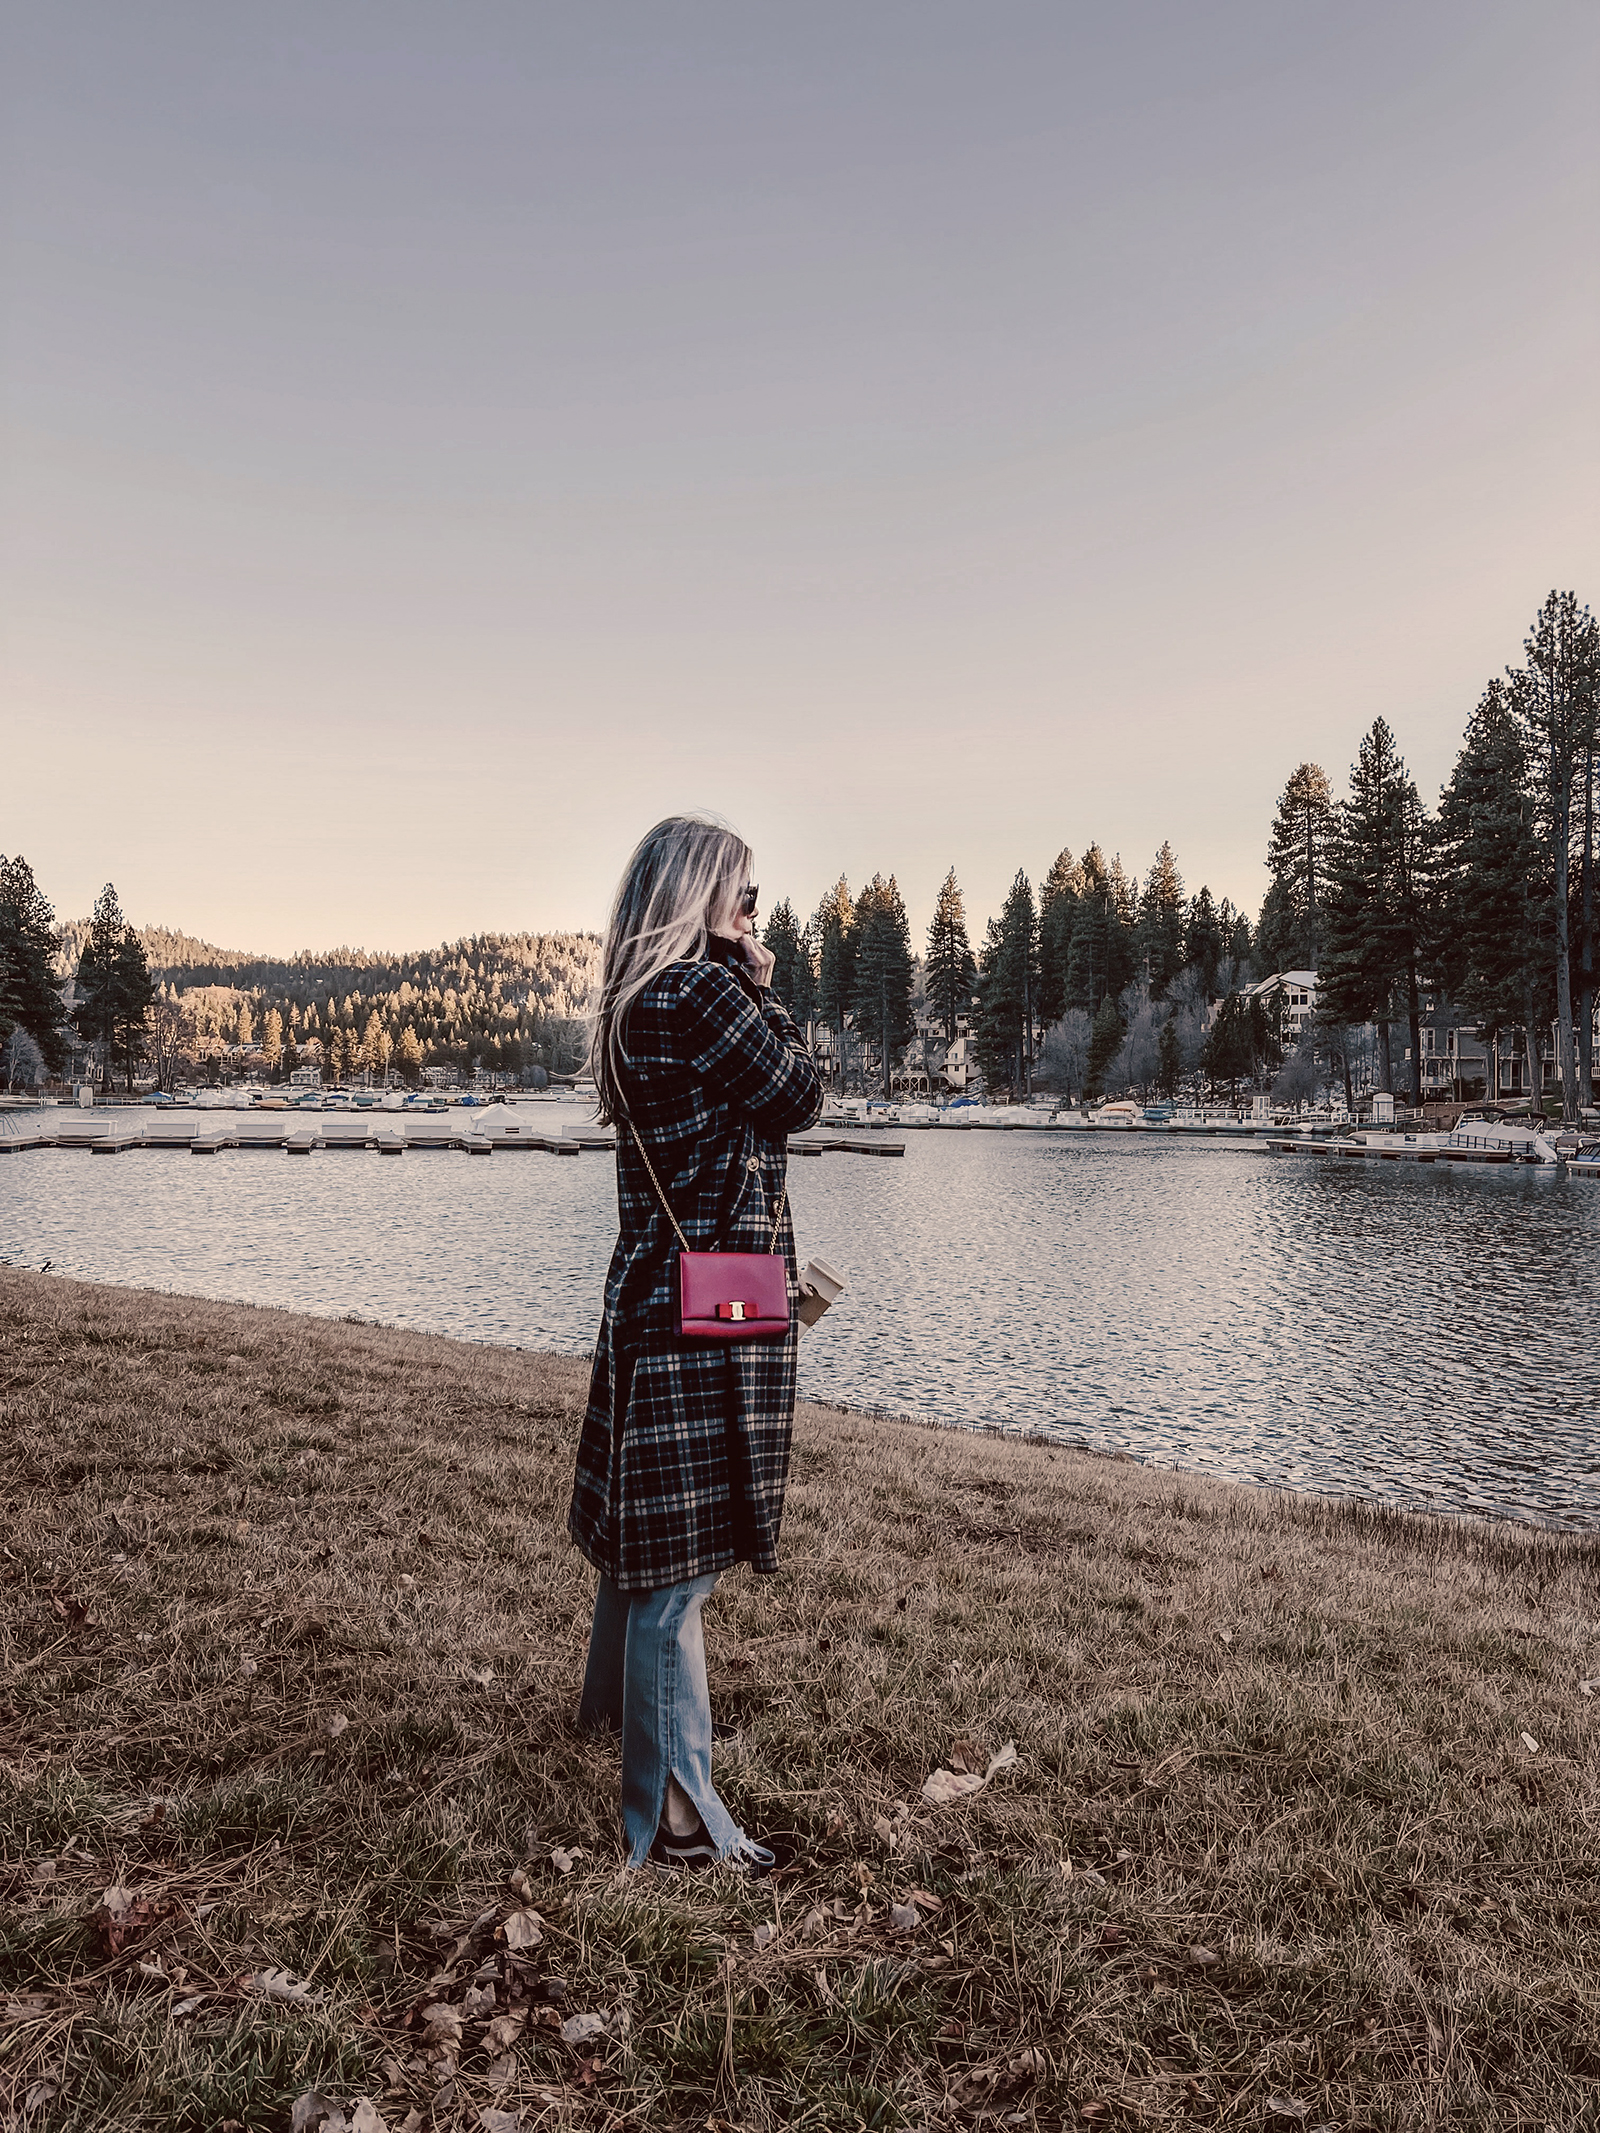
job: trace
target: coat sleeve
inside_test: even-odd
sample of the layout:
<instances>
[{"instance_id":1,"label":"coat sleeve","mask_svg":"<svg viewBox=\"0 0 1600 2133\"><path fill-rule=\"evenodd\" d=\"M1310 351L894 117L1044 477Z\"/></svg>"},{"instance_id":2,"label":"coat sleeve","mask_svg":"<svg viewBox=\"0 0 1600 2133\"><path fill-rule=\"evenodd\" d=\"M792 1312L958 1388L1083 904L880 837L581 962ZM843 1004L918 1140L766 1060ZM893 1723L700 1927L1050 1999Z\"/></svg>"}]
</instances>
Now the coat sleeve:
<instances>
[{"instance_id":1,"label":"coat sleeve","mask_svg":"<svg viewBox=\"0 0 1600 2133\"><path fill-rule=\"evenodd\" d=\"M698 966L685 985L680 999L686 1060L712 1102L728 1104L748 1114L760 1132L774 1137L810 1126L821 1112L823 1089L799 1031L781 1004L769 994L758 1006L731 970L711 962Z\"/></svg>"}]
</instances>

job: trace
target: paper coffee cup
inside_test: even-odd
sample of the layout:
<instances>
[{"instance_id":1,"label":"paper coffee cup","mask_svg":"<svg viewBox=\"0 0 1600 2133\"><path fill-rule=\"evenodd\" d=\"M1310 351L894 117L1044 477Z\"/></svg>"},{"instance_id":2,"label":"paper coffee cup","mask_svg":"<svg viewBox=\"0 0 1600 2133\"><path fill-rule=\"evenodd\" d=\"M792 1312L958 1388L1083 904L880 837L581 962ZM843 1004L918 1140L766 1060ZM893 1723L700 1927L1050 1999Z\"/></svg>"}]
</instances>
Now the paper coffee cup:
<instances>
[{"instance_id":1,"label":"paper coffee cup","mask_svg":"<svg viewBox=\"0 0 1600 2133\"><path fill-rule=\"evenodd\" d=\"M819 1258L811 1258L797 1276L800 1298L797 1308L797 1315L803 1325L814 1325L847 1286L845 1276L828 1262Z\"/></svg>"}]
</instances>

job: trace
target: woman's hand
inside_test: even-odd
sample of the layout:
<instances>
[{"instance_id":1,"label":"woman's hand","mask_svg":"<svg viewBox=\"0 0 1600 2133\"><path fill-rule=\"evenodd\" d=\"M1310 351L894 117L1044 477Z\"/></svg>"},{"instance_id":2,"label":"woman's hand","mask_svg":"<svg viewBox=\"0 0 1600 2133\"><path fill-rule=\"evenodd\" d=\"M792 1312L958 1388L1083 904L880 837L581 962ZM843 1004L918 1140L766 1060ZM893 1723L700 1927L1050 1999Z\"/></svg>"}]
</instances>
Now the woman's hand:
<instances>
[{"instance_id":1,"label":"woman's hand","mask_svg":"<svg viewBox=\"0 0 1600 2133\"><path fill-rule=\"evenodd\" d=\"M757 984L764 989L770 985L776 957L760 941L755 932L754 918L740 909L735 911L732 922L732 935L748 969Z\"/></svg>"},{"instance_id":2,"label":"woman's hand","mask_svg":"<svg viewBox=\"0 0 1600 2133\"><path fill-rule=\"evenodd\" d=\"M756 983L764 989L770 986L775 960L774 954L763 945L751 929L741 933L737 939L740 951ZM747 919L744 924L748 930L750 923Z\"/></svg>"}]
</instances>

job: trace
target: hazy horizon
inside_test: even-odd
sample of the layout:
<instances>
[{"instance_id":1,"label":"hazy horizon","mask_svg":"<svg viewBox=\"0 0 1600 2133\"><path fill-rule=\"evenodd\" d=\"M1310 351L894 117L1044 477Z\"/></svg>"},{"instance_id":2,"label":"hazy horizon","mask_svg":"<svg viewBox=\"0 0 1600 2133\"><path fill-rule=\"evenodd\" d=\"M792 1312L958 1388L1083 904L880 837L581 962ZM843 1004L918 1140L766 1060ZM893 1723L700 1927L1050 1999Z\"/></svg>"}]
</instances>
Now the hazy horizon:
<instances>
[{"instance_id":1,"label":"hazy horizon","mask_svg":"<svg viewBox=\"0 0 1600 2133\"><path fill-rule=\"evenodd\" d=\"M751 840L765 896L810 912L833 879L897 873L919 948L940 879L955 864L976 940L1015 875L1096 840L1141 879L1168 838L1185 879L1256 913L1276 792L1306 757L1342 787L1363 730L1381 713L1431 800L1485 682L1511 660L1552 585L1598 600L1600 15L1568 0L1195 9L821 5L797 15L706 4L534 13L499 4L87 5L13 14L5 33L5 768L0 850L23 852L61 915L84 915L108 878L131 918L266 955L331 938L381 953L481 932L596 930L636 837L671 808L714 808Z\"/></svg>"}]
</instances>

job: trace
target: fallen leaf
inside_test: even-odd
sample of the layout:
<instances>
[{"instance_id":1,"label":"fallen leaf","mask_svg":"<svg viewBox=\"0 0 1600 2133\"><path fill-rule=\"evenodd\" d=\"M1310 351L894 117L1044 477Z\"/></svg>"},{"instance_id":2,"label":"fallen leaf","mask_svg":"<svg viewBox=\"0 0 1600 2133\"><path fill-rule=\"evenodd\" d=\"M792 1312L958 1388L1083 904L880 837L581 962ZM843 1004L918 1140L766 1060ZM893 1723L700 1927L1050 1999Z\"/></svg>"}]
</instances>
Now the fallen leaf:
<instances>
[{"instance_id":1,"label":"fallen leaf","mask_svg":"<svg viewBox=\"0 0 1600 2133\"><path fill-rule=\"evenodd\" d=\"M922 1797L933 1805L946 1805L970 1796L988 1783L999 1771L1015 1764L1018 1759L1014 1742L1007 1741L980 1773L936 1769L922 1786Z\"/></svg>"},{"instance_id":2,"label":"fallen leaf","mask_svg":"<svg viewBox=\"0 0 1600 2133\"><path fill-rule=\"evenodd\" d=\"M516 2010L497 2017L491 2021L485 2033L486 2048L496 2054L508 2051L519 2039L528 2019L526 2010Z\"/></svg>"},{"instance_id":3,"label":"fallen leaf","mask_svg":"<svg viewBox=\"0 0 1600 2133\"><path fill-rule=\"evenodd\" d=\"M591 2012L574 2015L561 2023L560 2034L563 2042L575 2046L604 2034L607 2027L608 2017L602 2013Z\"/></svg>"},{"instance_id":4,"label":"fallen leaf","mask_svg":"<svg viewBox=\"0 0 1600 2133\"><path fill-rule=\"evenodd\" d=\"M942 1900L920 1888L913 1888L907 1892L907 1901L931 1913L936 1913L943 1909Z\"/></svg>"},{"instance_id":5,"label":"fallen leaf","mask_svg":"<svg viewBox=\"0 0 1600 2133\"><path fill-rule=\"evenodd\" d=\"M492 2016L495 2006L495 1994L493 1983L471 1986L459 2004L463 2020L477 2020Z\"/></svg>"},{"instance_id":6,"label":"fallen leaf","mask_svg":"<svg viewBox=\"0 0 1600 2133\"><path fill-rule=\"evenodd\" d=\"M561 1875L571 1874L575 1862L585 1856L581 1850L575 1848L570 1850L558 1847L550 1852L550 1862Z\"/></svg>"},{"instance_id":7,"label":"fallen leaf","mask_svg":"<svg viewBox=\"0 0 1600 2133\"><path fill-rule=\"evenodd\" d=\"M489 1688L495 1680L494 1668L490 1666L479 1670L467 1668L465 1677L468 1681L482 1688Z\"/></svg>"},{"instance_id":8,"label":"fallen leaf","mask_svg":"<svg viewBox=\"0 0 1600 2133\"><path fill-rule=\"evenodd\" d=\"M292 2004L318 2005L326 1998L325 1992L294 1976L286 1970L263 1970L244 1979L245 1990L258 1995Z\"/></svg>"},{"instance_id":9,"label":"fallen leaf","mask_svg":"<svg viewBox=\"0 0 1600 2133\"><path fill-rule=\"evenodd\" d=\"M424 2041L430 2045L458 2045L462 2041L463 2031L462 2016L458 2009L446 2002L433 2002L421 2009L421 2018L424 2025Z\"/></svg>"},{"instance_id":10,"label":"fallen leaf","mask_svg":"<svg viewBox=\"0 0 1600 2133\"><path fill-rule=\"evenodd\" d=\"M1221 1960L1215 1951L1200 1945L1190 1947L1189 1954L1190 1960L1201 1967L1209 1967L1215 1965Z\"/></svg>"},{"instance_id":11,"label":"fallen leaf","mask_svg":"<svg viewBox=\"0 0 1600 2133\"><path fill-rule=\"evenodd\" d=\"M338 1739L349 1726L349 1719L342 1713L333 1713L324 1721L321 1730L329 1739Z\"/></svg>"},{"instance_id":12,"label":"fallen leaf","mask_svg":"<svg viewBox=\"0 0 1600 2133\"><path fill-rule=\"evenodd\" d=\"M533 1892L532 1885L524 1868L520 1866L512 1870L508 1883L513 1893L526 1902L531 1901Z\"/></svg>"},{"instance_id":13,"label":"fallen leaf","mask_svg":"<svg viewBox=\"0 0 1600 2133\"><path fill-rule=\"evenodd\" d=\"M483 2133L516 2133L521 2121L521 2112L493 2106L485 2106L478 2111L477 2122Z\"/></svg>"},{"instance_id":14,"label":"fallen leaf","mask_svg":"<svg viewBox=\"0 0 1600 2133\"><path fill-rule=\"evenodd\" d=\"M1284 2095L1270 2094L1265 2098L1265 2106L1269 2115L1301 2121L1309 2115L1310 2105Z\"/></svg>"},{"instance_id":15,"label":"fallen leaf","mask_svg":"<svg viewBox=\"0 0 1600 2133\"><path fill-rule=\"evenodd\" d=\"M537 1947L542 1943L544 1921L537 1911L525 1908L508 1914L501 1930L507 1947L515 1951Z\"/></svg>"},{"instance_id":16,"label":"fallen leaf","mask_svg":"<svg viewBox=\"0 0 1600 2133\"><path fill-rule=\"evenodd\" d=\"M172 2005L169 2012L173 2019L183 2018L195 2012L203 2003L203 1995L196 1994L183 1998Z\"/></svg>"},{"instance_id":17,"label":"fallen leaf","mask_svg":"<svg viewBox=\"0 0 1600 2133\"><path fill-rule=\"evenodd\" d=\"M374 2102L366 2098L358 2098L352 2107L350 2126L350 2133L388 2133L387 2123Z\"/></svg>"},{"instance_id":18,"label":"fallen leaf","mask_svg":"<svg viewBox=\"0 0 1600 2133\"><path fill-rule=\"evenodd\" d=\"M757 1950L766 1949L778 1936L779 1928L776 1923L769 1921L758 1924L755 1928L753 1936L754 1945Z\"/></svg>"},{"instance_id":19,"label":"fallen leaf","mask_svg":"<svg viewBox=\"0 0 1600 2133\"><path fill-rule=\"evenodd\" d=\"M1225 1645L1231 1645L1232 1641L1232 1633L1226 1629L1219 1629L1216 1633L1216 1638Z\"/></svg>"},{"instance_id":20,"label":"fallen leaf","mask_svg":"<svg viewBox=\"0 0 1600 2133\"><path fill-rule=\"evenodd\" d=\"M982 1771L985 1765L985 1755L981 1746L964 1737L953 1743L950 1755L950 1766L957 1774L975 1774Z\"/></svg>"},{"instance_id":21,"label":"fallen leaf","mask_svg":"<svg viewBox=\"0 0 1600 2133\"><path fill-rule=\"evenodd\" d=\"M958 1773L939 1767L930 1775L921 1788L921 1798L936 1806L952 1804L981 1790L984 1782L981 1776L970 1773Z\"/></svg>"},{"instance_id":22,"label":"fallen leaf","mask_svg":"<svg viewBox=\"0 0 1600 2133\"><path fill-rule=\"evenodd\" d=\"M916 1931L920 1923L919 1912L914 1904L891 1904L889 1914L891 1931L898 1934L910 1934Z\"/></svg>"},{"instance_id":23,"label":"fallen leaf","mask_svg":"<svg viewBox=\"0 0 1600 2133\"><path fill-rule=\"evenodd\" d=\"M801 1931L803 1939L812 1940L824 1937L829 1930L830 1922L827 1916L823 1911L814 1908L807 1913L802 1924Z\"/></svg>"},{"instance_id":24,"label":"fallen leaf","mask_svg":"<svg viewBox=\"0 0 1600 2133\"><path fill-rule=\"evenodd\" d=\"M302 2093L294 2102L291 2112L291 2133L348 2133L348 2122L342 2109L315 2089Z\"/></svg>"},{"instance_id":25,"label":"fallen leaf","mask_svg":"<svg viewBox=\"0 0 1600 2133\"><path fill-rule=\"evenodd\" d=\"M1536 1755L1539 1751L1539 1745L1536 1739L1524 1730L1520 1736L1522 1744L1531 1753Z\"/></svg>"}]
</instances>

